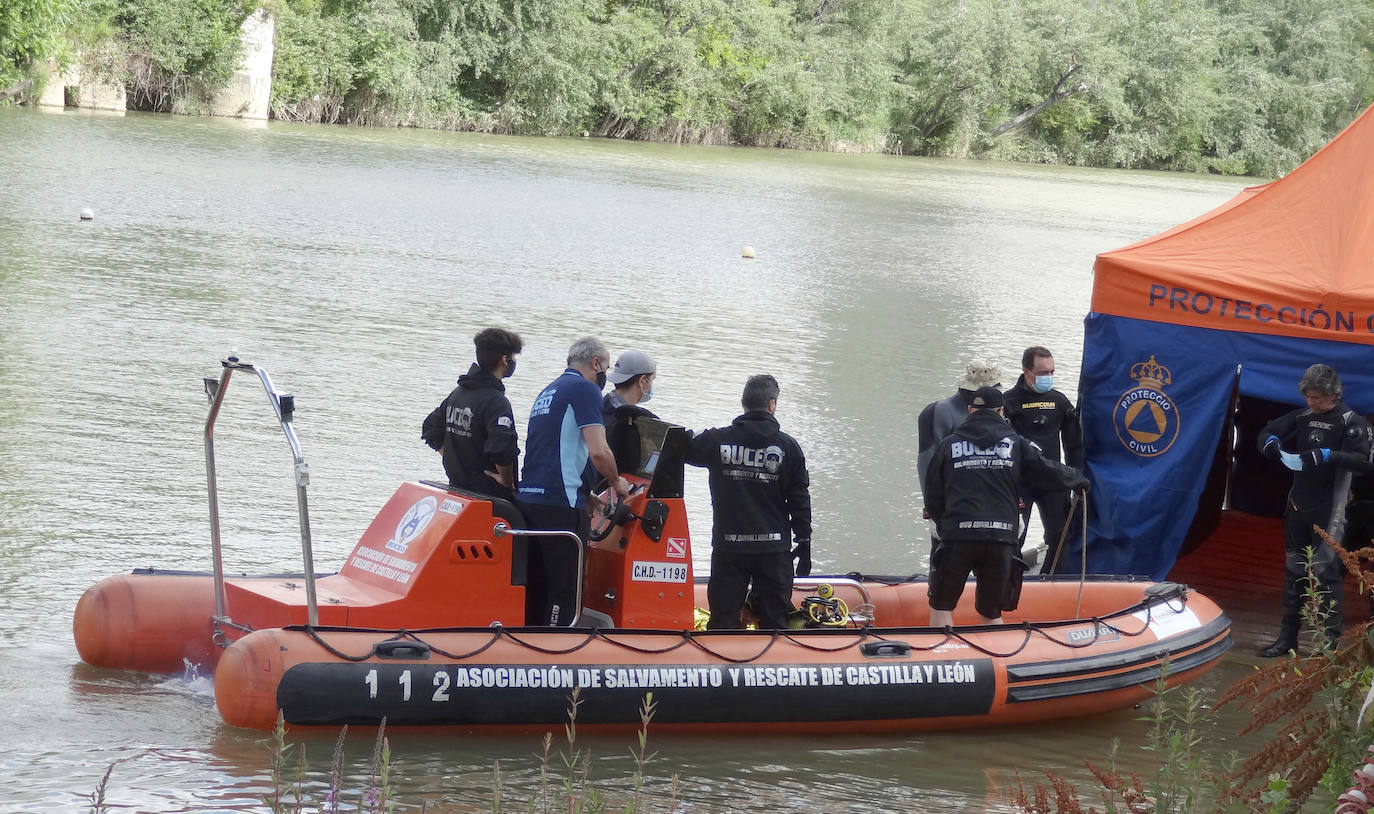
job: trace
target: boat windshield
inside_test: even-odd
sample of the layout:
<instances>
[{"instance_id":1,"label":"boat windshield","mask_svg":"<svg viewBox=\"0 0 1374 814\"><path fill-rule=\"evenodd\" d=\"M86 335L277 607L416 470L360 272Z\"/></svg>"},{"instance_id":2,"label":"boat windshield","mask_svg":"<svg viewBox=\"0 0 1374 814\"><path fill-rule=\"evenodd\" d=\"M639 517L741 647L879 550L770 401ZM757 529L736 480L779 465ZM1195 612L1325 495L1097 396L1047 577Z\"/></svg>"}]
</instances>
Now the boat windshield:
<instances>
[{"instance_id":1,"label":"boat windshield","mask_svg":"<svg viewBox=\"0 0 1374 814\"><path fill-rule=\"evenodd\" d=\"M682 427L647 416L638 416L634 420L640 438L639 465L634 474L651 481L649 493L657 497L682 497L684 458L687 440L691 437L689 431Z\"/></svg>"}]
</instances>

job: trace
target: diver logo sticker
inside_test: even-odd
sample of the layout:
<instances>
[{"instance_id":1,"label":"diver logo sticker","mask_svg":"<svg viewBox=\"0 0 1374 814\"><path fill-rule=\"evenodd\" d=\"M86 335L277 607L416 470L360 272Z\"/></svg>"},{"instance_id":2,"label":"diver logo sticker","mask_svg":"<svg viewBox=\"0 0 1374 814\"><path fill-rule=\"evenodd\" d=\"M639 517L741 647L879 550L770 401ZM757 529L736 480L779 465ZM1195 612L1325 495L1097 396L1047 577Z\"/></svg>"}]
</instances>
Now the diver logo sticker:
<instances>
[{"instance_id":1,"label":"diver logo sticker","mask_svg":"<svg viewBox=\"0 0 1374 814\"><path fill-rule=\"evenodd\" d=\"M687 541L683 538L673 538L669 537L667 541L666 548L666 555L671 558L686 559L686 553Z\"/></svg>"},{"instance_id":2,"label":"diver logo sticker","mask_svg":"<svg viewBox=\"0 0 1374 814\"><path fill-rule=\"evenodd\" d=\"M409 543L423 532L428 525L438 509L438 500L433 496L426 496L411 506L406 512L398 523L393 538L385 544L386 548L399 553L405 553Z\"/></svg>"},{"instance_id":3,"label":"diver logo sticker","mask_svg":"<svg viewBox=\"0 0 1374 814\"><path fill-rule=\"evenodd\" d=\"M1177 438L1180 428L1180 418L1177 406L1163 389L1172 383L1172 373L1151 355L1148 361L1135 364L1130 369L1129 376L1137 382L1137 386L1128 390L1118 398L1113 413L1113 424L1119 439L1126 448L1140 457L1155 457L1168 450Z\"/></svg>"}]
</instances>

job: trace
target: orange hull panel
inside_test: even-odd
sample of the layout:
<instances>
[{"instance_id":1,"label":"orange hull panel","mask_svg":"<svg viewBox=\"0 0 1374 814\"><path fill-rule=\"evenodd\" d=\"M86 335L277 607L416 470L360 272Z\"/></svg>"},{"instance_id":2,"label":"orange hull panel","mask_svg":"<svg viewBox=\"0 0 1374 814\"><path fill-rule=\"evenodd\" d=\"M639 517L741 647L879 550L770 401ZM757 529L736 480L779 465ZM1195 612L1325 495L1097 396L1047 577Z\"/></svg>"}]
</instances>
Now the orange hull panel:
<instances>
[{"instance_id":1,"label":"orange hull panel","mask_svg":"<svg viewBox=\"0 0 1374 814\"><path fill-rule=\"evenodd\" d=\"M1171 684L1189 680L1211 668L1230 647L1229 621L1208 599L1193 593L1167 607L1163 602L1108 618L1095 634L1092 621L961 629L953 635L927 628L807 630L779 632L558 631L502 628L423 631L401 638L391 634L348 630L274 630L257 632L233 644L224 654L215 678L217 704L225 721L236 726L271 729L280 709L293 727L387 723L398 726L442 726L475 729L544 728L565 722L570 693L579 688L579 726L633 728L645 693L654 693L656 728L702 731L934 729L1010 724L1091 714L1130 706L1151 696L1164 657L1172 664Z\"/></svg>"},{"instance_id":2,"label":"orange hull panel","mask_svg":"<svg viewBox=\"0 0 1374 814\"><path fill-rule=\"evenodd\" d=\"M74 615L73 632L78 652L84 661L95 666L163 673L180 672L187 661L205 668L214 666L222 649L212 643L214 606L213 584L209 577L189 577L177 575L133 574L106 578L82 595Z\"/></svg>"}]
</instances>

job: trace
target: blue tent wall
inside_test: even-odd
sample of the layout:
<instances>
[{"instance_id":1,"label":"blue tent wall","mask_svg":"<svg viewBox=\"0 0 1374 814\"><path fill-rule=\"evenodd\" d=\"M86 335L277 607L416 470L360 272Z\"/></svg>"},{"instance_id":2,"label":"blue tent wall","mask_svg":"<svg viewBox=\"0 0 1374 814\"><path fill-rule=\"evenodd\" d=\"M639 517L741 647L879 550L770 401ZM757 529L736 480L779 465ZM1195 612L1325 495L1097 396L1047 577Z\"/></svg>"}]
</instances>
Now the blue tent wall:
<instances>
[{"instance_id":1,"label":"blue tent wall","mask_svg":"<svg viewBox=\"0 0 1374 814\"><path fill-rule=\"evenodd\" d=\"M1344 379L1346 403L1361 411L1374 410L1374 346L1198 328L1093 313L1086 318L1083 364L1079 390L1088 474L1093 484L1089 497L1088 568L1089 573L1140 574L1163 580L1172 567L1194 515L1225 420L1237 365L1241 365L1241 394L1298 405L1297 381L1308 366L1319 361L1333 365ZM1133 378L1151 358L1170 373L1171 381L1159 387ZM1066 554L1069 562L1076 562L1080 554L1077 540ZM1133 410L1127 404L1149 401Z\"/></svg>"}]
</instances>

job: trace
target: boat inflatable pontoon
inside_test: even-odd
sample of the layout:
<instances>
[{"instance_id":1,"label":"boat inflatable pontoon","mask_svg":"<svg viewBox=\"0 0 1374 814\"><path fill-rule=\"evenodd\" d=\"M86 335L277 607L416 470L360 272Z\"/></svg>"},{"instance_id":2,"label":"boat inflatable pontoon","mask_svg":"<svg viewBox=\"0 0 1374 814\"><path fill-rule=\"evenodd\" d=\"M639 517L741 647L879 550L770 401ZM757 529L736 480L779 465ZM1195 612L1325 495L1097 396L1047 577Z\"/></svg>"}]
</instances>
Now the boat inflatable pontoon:
<instances>
[{"instance_id":1,"label":"boat inflatable pontoon","mask_svg":"<svg viewBox=\"0 0 1374 814\"><path fill-rule=\"evenodd\" d=\"M179 672L186 659L213 673L217 707L230 725L270 730L280 712L291 727L361 724L537 729L566 723L571 696L576 690L578 726L634 728L645 694L653 693L655 730L723 731L892 730L975 727L1088 715L1131 706L1151 696L1161 678L1170 686L1190 681L1214 666L1231 645L1229 620L1211 600L1181 585L1115 577L1029 578L1005 625L977 625L970 589L962 599L952 628L929 628L925 578L844 575L796 580L797 628L784 630L703 631L694 629L697 609L705 605L705 582L695 578L682 489L685 430L651 420L642 426L643 462L629 499L599 515L588 543L566 533L529 531L511 503L426 482L404 482L379 512L337 574L314 574L305 497L308 474L291 425L291 399L276 393L266 372L230 357L219 379L205 380L213 403L206 425L213 573L144 570L105 579L87 591L75 610L74 633L80 656L91 665L149 672ZM212 440L214 420L234 371L255 371L263 383L295 455L305 572L288 576L228 577L222 569ZM535 539L577 548L580 613L569 628L524 627L527 546Z\"/></svg>"}]
</instances>

